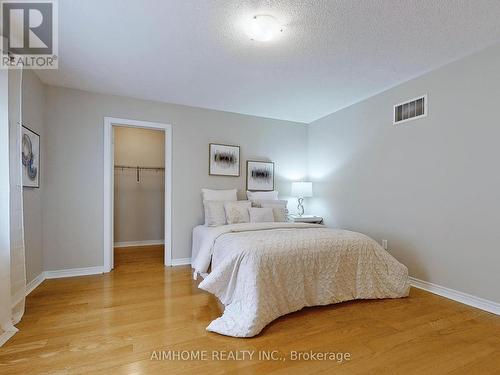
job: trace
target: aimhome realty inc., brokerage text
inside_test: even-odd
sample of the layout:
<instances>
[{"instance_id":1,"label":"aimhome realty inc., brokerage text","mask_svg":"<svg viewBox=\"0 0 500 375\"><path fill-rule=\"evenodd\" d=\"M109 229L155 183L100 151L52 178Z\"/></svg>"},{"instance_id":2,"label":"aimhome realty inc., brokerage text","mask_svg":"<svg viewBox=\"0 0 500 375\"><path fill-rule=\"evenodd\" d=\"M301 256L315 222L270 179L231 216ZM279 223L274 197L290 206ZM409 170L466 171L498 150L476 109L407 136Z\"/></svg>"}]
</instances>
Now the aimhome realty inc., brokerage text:
<instances>
[{"instance_id":1,"label":"aimhome realty inc., brokerage text","mask_svg":"<svg viewBox=\"0 0 500 375\"><path fill-rule=\"evenodd\" d=\"M150 360L167 361L328 361L342 363L351 360L351 354L347 352L331 352L309 351L291 351L284 353L277 350L220 350L216 351L202 350L156 350L151 353Z\"/></svg>"}]
</instances>

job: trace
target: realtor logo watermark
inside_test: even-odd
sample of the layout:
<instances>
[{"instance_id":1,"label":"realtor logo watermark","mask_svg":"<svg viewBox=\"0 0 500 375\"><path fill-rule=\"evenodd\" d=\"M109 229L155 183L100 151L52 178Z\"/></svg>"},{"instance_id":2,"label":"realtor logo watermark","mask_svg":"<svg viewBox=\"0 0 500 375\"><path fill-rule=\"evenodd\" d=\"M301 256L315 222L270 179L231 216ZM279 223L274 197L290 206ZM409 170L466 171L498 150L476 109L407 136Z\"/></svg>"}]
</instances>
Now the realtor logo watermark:
<instances>
[{"instance_id":1,"label":"realtor logo watermark","mask_svg":"<svg viewBox=\"0 0 500 375\"><path fill-rule=\"evenodd\" d=\"M57 0L1 0L0 5L0 19L2 23L1 57L0 68L48 69L58 69L58 5Z\"/></svg>"}]
</instances>

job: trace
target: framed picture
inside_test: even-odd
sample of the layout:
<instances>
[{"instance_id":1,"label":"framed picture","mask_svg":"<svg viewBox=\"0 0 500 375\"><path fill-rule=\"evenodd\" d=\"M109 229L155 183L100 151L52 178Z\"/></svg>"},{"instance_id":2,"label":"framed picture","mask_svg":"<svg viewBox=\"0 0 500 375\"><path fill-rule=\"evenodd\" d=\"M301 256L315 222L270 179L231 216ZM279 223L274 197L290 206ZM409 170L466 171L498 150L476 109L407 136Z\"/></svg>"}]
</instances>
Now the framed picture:
<instances>
[{"instance_id":1,"label":"framed picture","mask_svg":"<svg viewBox=\"0 0 500 375\"><path fill-rule=\"evenodd\" d=\"M247 190L254 191L270 191L274 190L274 163L272 162L251 161L247 161Z\"/></svg>"},{"instance_id":2,"label":"framed picture","mask_svg":"<svg viewBox=\"0 0 500 375\"><path fill-rule=\"evenodd\" d=\"M21 156L22 160L22 175L23 187L39 188L40 174L40 136L35 132L24 126L22 126L22 152Z\"/></svg>"},{"instance_id":3,"label":"framed picture","mask_svg":"<svg viewBox=\"0 0 500 375\"><path fill-rule=\"evenodd\" d=\"M240 146L217 144L209 143L209 175L218 176L227 176L240 177Z\"/></svg>"}]
</instances>

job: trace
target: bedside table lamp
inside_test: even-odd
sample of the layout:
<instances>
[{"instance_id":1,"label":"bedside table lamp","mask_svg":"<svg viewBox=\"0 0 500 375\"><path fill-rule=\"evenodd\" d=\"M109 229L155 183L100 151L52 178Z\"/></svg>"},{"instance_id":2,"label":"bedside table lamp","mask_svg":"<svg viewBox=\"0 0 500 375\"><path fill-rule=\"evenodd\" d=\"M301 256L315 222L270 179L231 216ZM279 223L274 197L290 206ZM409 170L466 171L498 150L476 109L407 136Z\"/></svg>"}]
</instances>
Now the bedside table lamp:
<instances>
[{"instance_id":1,"label":"bedside table lamp","mask_svg":"<svg viewBox=\"0 0 500 375\"><path fill-rule=\"evenodd\" d=\"M292 193L291 191L292 196L297 197L298 199L298 204L297 208L299 209L299 216L302 216L304 213L304 209L303 202L305 197L311 197L313 196L312 191L312 182L293 182L292 185Z\"/></svg>"}]
</instances>

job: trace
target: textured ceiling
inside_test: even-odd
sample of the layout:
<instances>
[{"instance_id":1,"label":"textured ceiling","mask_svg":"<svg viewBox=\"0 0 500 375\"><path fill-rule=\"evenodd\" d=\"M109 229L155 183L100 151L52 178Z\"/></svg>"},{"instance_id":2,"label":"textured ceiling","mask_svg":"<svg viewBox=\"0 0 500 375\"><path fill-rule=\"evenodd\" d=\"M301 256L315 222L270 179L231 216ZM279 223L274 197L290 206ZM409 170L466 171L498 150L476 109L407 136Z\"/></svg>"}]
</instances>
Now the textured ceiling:
<instances>
[{"instance_id":1,"label":"textured ceiling","mask_svg":"<svg viewBox=\"0 0 500 375\"><path fill-rule=\"evenodd\" d=\"M61 0L59 4L60 34L59 71L39 71L43 82L60 86L289 120L307 123L404 81L500 41L500 1L496 0L306 0L302 1L170 0ZM272 14L285 24L285 30L278 40L267 43L252 42L241 30L241 20L256 14Z\"/></svg>"}]
</instances>

